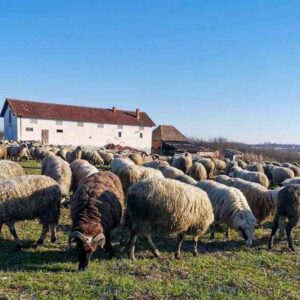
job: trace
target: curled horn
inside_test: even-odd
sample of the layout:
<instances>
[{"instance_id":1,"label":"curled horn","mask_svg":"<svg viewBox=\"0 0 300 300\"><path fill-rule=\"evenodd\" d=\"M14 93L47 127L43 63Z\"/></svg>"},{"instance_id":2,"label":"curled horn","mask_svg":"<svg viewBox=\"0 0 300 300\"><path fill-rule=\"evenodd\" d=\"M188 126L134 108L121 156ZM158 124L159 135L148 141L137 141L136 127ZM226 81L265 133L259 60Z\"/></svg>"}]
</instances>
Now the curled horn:
<instances>
[{"instance_id":1,"label":"curled horn","mask_svg":"<svg viewBox=\"0 0 300 300\"><path fill-rule=\"evenodd\" d=\"M101 241L102 242L98 245L102 248L103 248L105 243L105 235L102 233L100 233L94 237L92 241L92 242L97 244Z\"/></svg>"},{"instance_id":2,"label":"curled horn","mask_svg":"<svg viewBox=\"0 0 300 300\"><path fill-rule=\"evenodd\" d=\"M69 245L71 246L71 243L76 239L78 239L82 241L83 243L86 239L86 238L81 232L77 231L74 231L70 232L68 240Z\"/></svg>"}]
</instances>

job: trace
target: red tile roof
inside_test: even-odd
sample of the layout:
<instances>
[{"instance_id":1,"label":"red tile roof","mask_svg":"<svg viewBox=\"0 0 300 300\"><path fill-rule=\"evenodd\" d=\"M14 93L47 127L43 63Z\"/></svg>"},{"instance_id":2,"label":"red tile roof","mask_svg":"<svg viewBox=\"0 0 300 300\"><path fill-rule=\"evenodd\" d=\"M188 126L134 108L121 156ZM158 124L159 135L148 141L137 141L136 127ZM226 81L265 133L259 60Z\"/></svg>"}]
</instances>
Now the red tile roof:
<instances>
[{"instance_id":1,"label":"red tile roof","mask_svg":"<svg viewBox=\"0 0 300 300\"><path fill-rule=\"evenodd\" d=\"M158 141L183 142L188 141L188 138L187 138L179 131L173 126L171 125L161 125L159 126L153 130L152 136L152 140L154 141Z\"/></svg>"},{"instance_id":2,"label":"red tile roof","mask_svg":"<svg viewBox=\"0 0 300 300\"><path fill-rule=\"evenodd\" d=\"M114 113L112 109L106 109L86 107L58 104L12 99L6 99L1 112L1 117L4 117L5 112L8 105L10 106L14 115L19 117L56 120L90 122L97 123L126 125L151 127L156 125L145 112L140 112L140 116L138 120L136 116L136 111L131 111L117 110Z\"/></svg>"}]
</instances>

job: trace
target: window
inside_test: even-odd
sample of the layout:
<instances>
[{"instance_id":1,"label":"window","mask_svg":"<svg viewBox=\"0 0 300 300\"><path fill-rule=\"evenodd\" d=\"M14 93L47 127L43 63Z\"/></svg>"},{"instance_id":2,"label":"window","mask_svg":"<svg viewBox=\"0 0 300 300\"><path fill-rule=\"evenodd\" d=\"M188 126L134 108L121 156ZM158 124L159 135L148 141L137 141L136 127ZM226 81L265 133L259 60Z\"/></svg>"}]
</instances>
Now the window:
<instances>
[{"instance_id":1,"label":"window","mask_svg":"<svg viewBox=\"0 0 300 300\"><path fill-rule=\"evenodd\" d=\"M121 138L122 136L122 132L118 132L118 137Z\"/></svg>"},{"instance_id":2,"label":"window","mask_svg":"<svg viewBox=\"0 0 300 300\"><path fill-rule=\"evenodd\" d=\"M30 119L30 123L35 124L39 123L38 122L37 119Z\"/></svg>"},{"instance_id":3,"label":"window","mask_svg":"<svg viewBox=\"0 0 300 300\"><path fill-rule=\"evenodd\" d=\"M31 132L33 131L33 128L31 127L26 127L26 131Z\"/></svg>"},{"instance_id":4,"label":"window","mask_svg":"<svg viewBox=\"0 0 300 300\"><path fill-rule=\"evenodd\" d=\"M63 121L57 120L56 123L56 125L63 125Z\"/></svg>"},{"instance_id":5,"label":"window","mask_svg":"<svg viewBox=\"0 0 300 300\"><path fill-rule=\"evenodd\" d=\"M140 137L142 140L143 136L143 133L140 133Z\"/></svg>"},{"instance_id":6,"label":"window","mask_svg":"<svg viewBox=\"0 0 300 300\"><path fill-rule=\"evenodd\" d=\"M84 123L82 122L77 122L77 126L79 127L83 127L84 125Z\"/></svg>"},{"instance_id":7,"label":"window","mask_svg":"<svg viewBox=\"0 0 300 300\"><path fill-rule=\"evenodd\" d=\"M140 126L139 129L140 130L144 130L144 126Z\"/></svg>"},{"instance_id":8,"label":"window","mask_svg":"<svg viewBox=\"0 0 300 300\"><path fill-rule=\"evenodd\" d=\"M12 122L12 114L10 110L9 112L9 124L13 123Z\"/></svg>"},{"instance_id":9,"label":"window","mask_svg":"<svg viewBox=\"0 0 300 300\"><path fill-rule=\"evenodd\" d=\"M118 129L123 129L123 125L118 125Z\"/></svg>"},{"instance_id":10,"label":"window","mask_svg":"<svg viewBox=\"0 0 300 300\"><path fill-rule=\"evenodd\" d=\"M59 133L63 133L63 130L61 129L57 129L56 132Z\"/></svg>"},{"instance_id":11,"label":"window","mask_svg":"<svg viewBox=\"0 0 300 300\"><path fill-rule=\"evenodd\" d=\"M103 128L104 126L104 124L100 123L98 123L98 128Z\"/></svg>"}]
</instances>

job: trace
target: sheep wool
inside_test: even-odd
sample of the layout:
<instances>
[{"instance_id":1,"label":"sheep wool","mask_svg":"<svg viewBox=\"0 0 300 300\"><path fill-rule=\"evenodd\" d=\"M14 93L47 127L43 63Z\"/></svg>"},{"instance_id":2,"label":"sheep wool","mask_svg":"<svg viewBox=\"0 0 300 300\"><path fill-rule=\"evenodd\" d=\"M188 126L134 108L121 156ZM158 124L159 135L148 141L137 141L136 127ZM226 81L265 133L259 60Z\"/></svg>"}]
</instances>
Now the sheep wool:
<instances>
[{"instance_id":1,"label":"sheep wool","mask_svg":"<svg viewBox=\"0 0 300 300\"><path fill-rule=\"evenodd\" d=\"M0 179L2 180L12 178L17 176L21 176L26 174L25 173L24 170L20 164L15 162L3 160L4 161L0 161Z\"/></svg>"}]
</instances>

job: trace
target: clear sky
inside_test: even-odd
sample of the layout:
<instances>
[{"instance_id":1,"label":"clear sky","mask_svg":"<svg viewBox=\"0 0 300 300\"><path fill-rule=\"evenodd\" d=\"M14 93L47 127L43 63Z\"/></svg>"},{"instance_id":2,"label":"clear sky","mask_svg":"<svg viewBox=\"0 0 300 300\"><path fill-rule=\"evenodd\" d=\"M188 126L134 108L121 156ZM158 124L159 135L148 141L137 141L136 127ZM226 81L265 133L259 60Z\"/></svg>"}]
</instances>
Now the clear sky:
<instances>
[{"instance_id":1,"label":"clear sky","mask_svg":"<svg viewBox=\"0 0 300 300\"><path fill-rule=\"evenodd\" d=\"M186 135L206 138L222 136L234 140L252 143L265 142L300 143L300 1L252 0L221 1L215 0L177 0L62 1L0 0L0 90L1 102L7 97L91 106L130 109L140 108L148 113L156 124L173 124Z\"/></svg>"}]
</instances>

